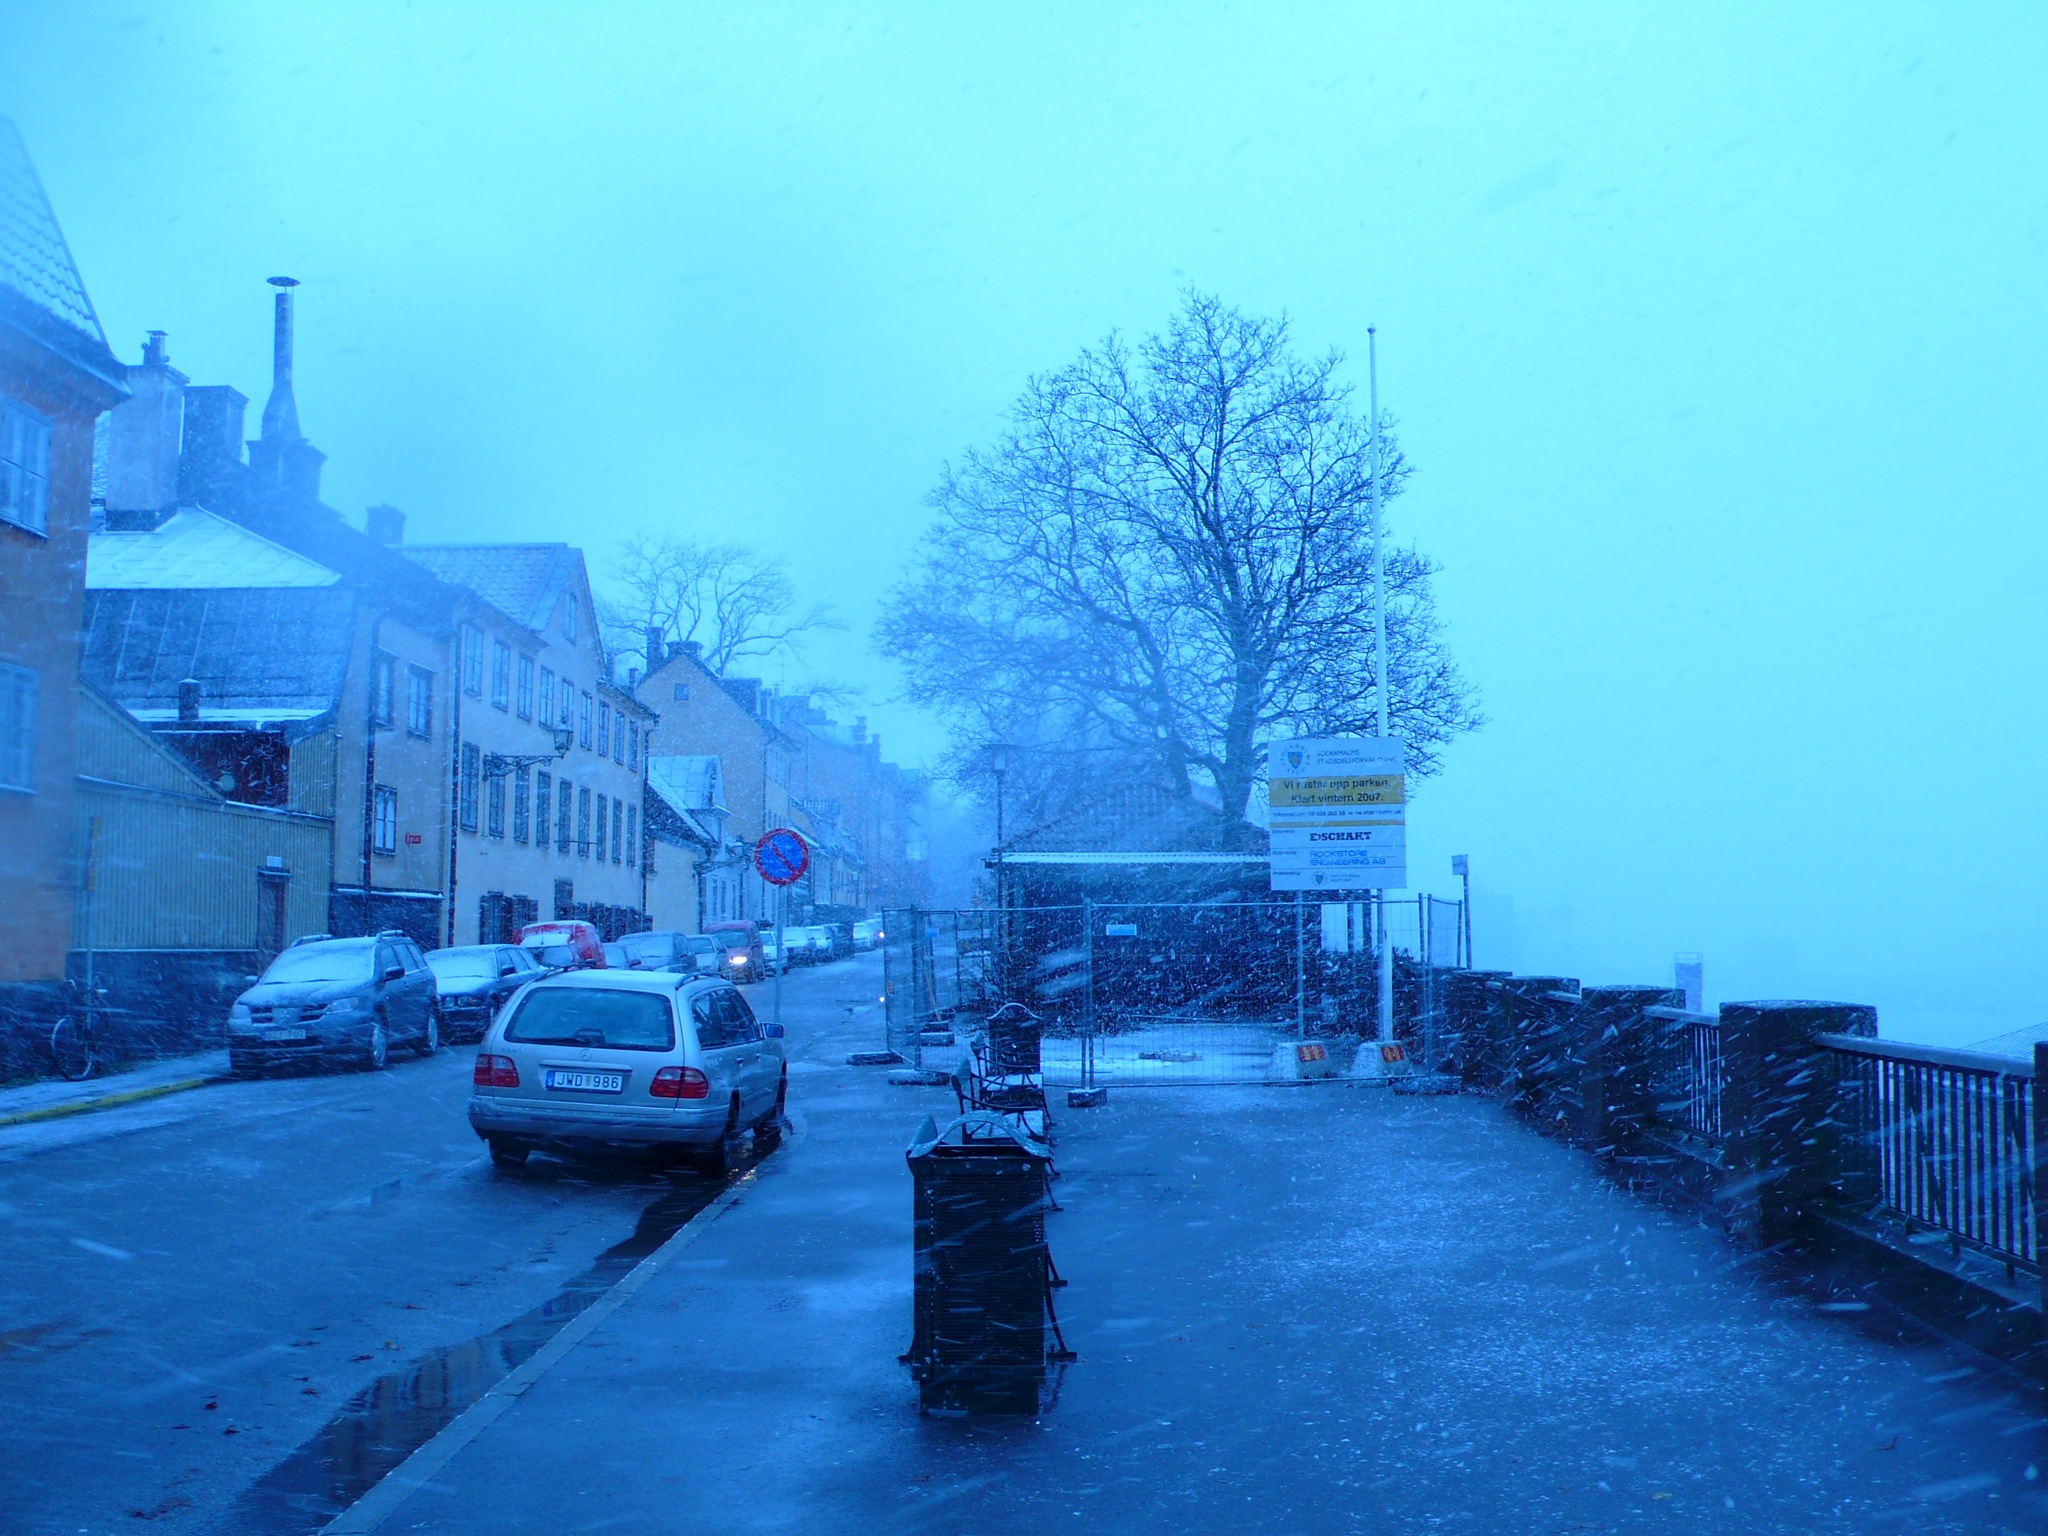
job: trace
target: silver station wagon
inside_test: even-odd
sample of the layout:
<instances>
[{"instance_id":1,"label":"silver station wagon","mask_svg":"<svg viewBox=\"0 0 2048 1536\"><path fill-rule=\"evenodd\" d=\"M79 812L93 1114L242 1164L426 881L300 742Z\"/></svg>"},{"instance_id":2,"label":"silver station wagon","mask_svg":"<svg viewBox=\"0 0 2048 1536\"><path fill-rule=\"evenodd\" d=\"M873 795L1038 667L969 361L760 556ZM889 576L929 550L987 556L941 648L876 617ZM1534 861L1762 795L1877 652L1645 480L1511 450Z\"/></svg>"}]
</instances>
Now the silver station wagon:
<instances>
[{"instance_id":1,"label":"silver station wagon","mask_svg":"<svg viewBox=\"0 0 2048 1536\"><path fill-rule=\"evenodd\" d=\"M739 992L724 980L664 972L577 970L530 982L504 1007L481 1041L469 1110L470 1122L500 1166L521 1164L536 1148L571 1154L637 1150L723 1174L736 1164L746 1131L763 1140L780 1137L787 1091L786 1053L781 1026L761 1024Z\"/></svg>"}]
</instances>

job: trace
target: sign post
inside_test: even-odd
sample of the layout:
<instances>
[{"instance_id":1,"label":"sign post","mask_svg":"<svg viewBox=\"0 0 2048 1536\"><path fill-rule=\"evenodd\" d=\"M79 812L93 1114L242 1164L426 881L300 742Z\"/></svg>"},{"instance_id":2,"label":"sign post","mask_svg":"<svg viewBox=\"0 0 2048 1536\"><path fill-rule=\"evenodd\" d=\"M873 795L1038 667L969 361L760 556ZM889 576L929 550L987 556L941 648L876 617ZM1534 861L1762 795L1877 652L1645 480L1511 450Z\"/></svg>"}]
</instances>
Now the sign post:
<instances>
[{"instance_id":1,"label":"sign post","mask_svg":"<svg viewBox=\"0 0 2048 1536\"><path fill-rule=\"evenodd\" d=\"M800 834L789 828L776 828L764 834L755 845L754 858L757 870L765 881L777 888L776 937L776 956L773 1001L773 1020L779 1027L782 1022L782 978L787 969L786 932L787 887L801 879L810 867L810 849Z\"/></svg>"},{"instance_id":2,"label":"sign post","mask_svg":"<svg viewBox=\"0 0 2048 1536\"><path fill-rule=\"evenodd\" d=\"M1296 893L1370 891L1376 893L1379 960L1376 1047L1362 1048L1354 1075L1380 1077L1405 1062L1393 1035L1391 941L1383 892L1407 886L1405 830L1405 741L1385 734L1377 737L1307 738L1275 742L1269 747L1268 782L1271 889Z\"/></svg>"}]
</instances>

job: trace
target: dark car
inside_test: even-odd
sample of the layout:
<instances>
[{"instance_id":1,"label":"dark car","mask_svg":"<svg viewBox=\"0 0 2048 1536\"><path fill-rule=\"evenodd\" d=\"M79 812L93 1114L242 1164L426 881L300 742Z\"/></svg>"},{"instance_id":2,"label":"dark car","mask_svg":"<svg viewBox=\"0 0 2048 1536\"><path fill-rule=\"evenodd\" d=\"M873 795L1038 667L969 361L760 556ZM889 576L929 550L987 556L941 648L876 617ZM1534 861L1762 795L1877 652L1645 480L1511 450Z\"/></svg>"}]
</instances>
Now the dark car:
<instances>
[{"instance_id":1,"label":"dark car","mask_svg":"<svg viewBox=\"0 0 2048 1536\"><path fill-rule=\"evenodd\" d=\"M617 968L652 970L686 974L716 974L721 950L714 938L700 934L685 934L678 931L653 931L627 935L606 947L608 963ZM611 957L615 949L620 958Z\"/></svg>"},{"instance_id":2,"label":"dark car","mask_svg":"<svg viewBox=\"0 0 2048 1536\"><path fill-rule=\"evenodd\" d=\"M439 1047L438 988L423 952L409 937L394 931L371 937L335 939L322 936L300 940L282 952L232 1007L227 1028L231 1070L239 1075L287 1062L346 1063L372 1069L383 1068L393 1044L406 1044L425 1057Z\"/></svg>"},{"instance_id":3,"label":"dark car","mask_svg":"<svg viewBox=\"0 0 2048 1536\"><path fill-rule=\"evenodd\" d=\"M546 972L526 951L512 944L447 947L427 954L427 963L437 983L441 1027L447 1041L480 1039L503 1002L527 982Z\"/></svg>"},{"instance_id":4,"label":"dark car","mask_svg":"<svg viewBox=\"0 0 2048 1536\"><path fill-rule=\"evenodd\" d=\"M740 919L707 924L704 932L720 946L718 970L728 980L743 983L763 978L766 974L766 960L760 940L760 929L753 919Z\"/></svg>"}]
</instances>

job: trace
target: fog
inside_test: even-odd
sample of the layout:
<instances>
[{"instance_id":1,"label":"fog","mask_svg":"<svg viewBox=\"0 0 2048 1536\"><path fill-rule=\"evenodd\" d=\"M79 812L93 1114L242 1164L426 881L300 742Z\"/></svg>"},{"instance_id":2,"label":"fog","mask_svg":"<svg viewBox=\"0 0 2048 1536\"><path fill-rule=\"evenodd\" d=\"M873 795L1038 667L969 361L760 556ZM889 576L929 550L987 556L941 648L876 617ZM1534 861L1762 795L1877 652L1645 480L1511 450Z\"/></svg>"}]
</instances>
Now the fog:
<instances>
[{"instance_id":1,"label":"fog","mask_svg":"<svg viewBox=\"0 0 2048 1536\"><path fill-rule=\"evenodd\" d=\"M1155 330L1192 284L1256 314L1287 313L1301 350L1344 349L1361 383L1366 326L1379 327L1383 395L1415 470L1393 526L1435 558L1448 639L1490 722L1452 745L1408 817L1415 882L1451 896L1450 854L1471 855L1480 964L1617 982L1667 979L1675 950L1705 953L1708 999L1805 995L1877 1004L1885 1034L1964 1043L2048 1016L2034 942L2047 918L2038 670L2045 556L2042 474L2048 19L2034 6L1576 8L1143 7L315 8L12 3L0 81L119 355L162 328L180 369L260 398L269 374L268 274L299 276L298 403L337 508L397 503L419 539L612 539L661 528L738 537L784 553L806 599L834 602L850 634L787 666L859 685L893 757L930 762L944 744L864 643L881 597L916 550L940 465L990 436L1025 381L1113 330Z\"/></svg>"}]
</instances>

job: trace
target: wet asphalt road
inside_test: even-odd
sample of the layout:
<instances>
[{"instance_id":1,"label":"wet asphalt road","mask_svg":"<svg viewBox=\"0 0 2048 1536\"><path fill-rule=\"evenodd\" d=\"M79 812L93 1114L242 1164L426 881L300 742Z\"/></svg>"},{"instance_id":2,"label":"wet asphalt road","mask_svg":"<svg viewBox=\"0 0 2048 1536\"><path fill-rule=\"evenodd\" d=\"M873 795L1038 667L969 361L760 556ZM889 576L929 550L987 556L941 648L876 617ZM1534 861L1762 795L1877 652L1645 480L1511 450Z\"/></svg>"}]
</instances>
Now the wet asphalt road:
<instances>
[{"instance_id":1,"label":"wet asphalt road","mask_svg":"<svg viewBox=\"0 0 2048 1536\"><path fill-rule=\"evenodd\" d=\"M396 1056L388 1072L224 1083L152 1103L0 1133L0 1531L19 1533L310 1529L526 1354L717 1192L712 1180L624 1166L577 1166L538 1157L518 1174L495 1173L464 1117L474 1046L460 1046L427 1061ZM878 956L795 972L784 985L792 1062L805 1056L808 1028L872 1004L881 987ZM748 989L765 1017L769 987Z\"/></svg>"}]
</instances>

